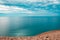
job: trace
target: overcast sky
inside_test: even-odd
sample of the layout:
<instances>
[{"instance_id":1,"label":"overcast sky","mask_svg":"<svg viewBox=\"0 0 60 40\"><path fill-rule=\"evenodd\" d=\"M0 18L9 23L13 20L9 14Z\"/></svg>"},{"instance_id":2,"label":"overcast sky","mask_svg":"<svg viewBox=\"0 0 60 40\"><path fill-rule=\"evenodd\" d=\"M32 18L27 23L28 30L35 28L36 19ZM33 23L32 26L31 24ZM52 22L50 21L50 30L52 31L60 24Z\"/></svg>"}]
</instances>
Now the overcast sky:
<instances>
[{"instance_id":1,"label":"overcast sky","mask_svg":"<svg viewBox=\"0 0 60 40\"><path fill-rule=\"evenodd\" d=\"M59 0L0 0L0 4L3 3L11 3L15 4L21 2L43 2L52 1L54 3L59 3Z\"/></svg>"},{"instance_id":2,"label":"overcast sky","mask_svg":"<svg viewBox=\"0 0 60 40\"><path fill-rule=\"evenodd\" d=\"M14 6L13 5L10 7L11 6L1 5L1 4L5 4L5 3L13 3L14 4L19 2L25 2L26 1L27 2L30 1L31 2L43 1L43 0L25 0L25 1L24 0L5 0L4 2L3 0L0 0L0 13L22 13L23 12L23 13L27 13L27 14L34 14L36 11L33 12L33 11L31 11L32 9L31 10L25 9L25 8L21 8L21 7ZM46 14L49 13L48 11L45 10L42 10L41 12L39 12L39 14L43 15L44 12L46 12ZM58 1L55 0L56 2L55 3L58 3ZM52 13L54 15L54 13ZM46 0L45 0L44 3ZM50 15L51 13L49 14ZM7 1L9 1L7 2ZM43 11L45 11L43 12ZM52 1L52 0L51 0ZM44 15L45 15L45 14Z\"/></svg>"}]
</instances>

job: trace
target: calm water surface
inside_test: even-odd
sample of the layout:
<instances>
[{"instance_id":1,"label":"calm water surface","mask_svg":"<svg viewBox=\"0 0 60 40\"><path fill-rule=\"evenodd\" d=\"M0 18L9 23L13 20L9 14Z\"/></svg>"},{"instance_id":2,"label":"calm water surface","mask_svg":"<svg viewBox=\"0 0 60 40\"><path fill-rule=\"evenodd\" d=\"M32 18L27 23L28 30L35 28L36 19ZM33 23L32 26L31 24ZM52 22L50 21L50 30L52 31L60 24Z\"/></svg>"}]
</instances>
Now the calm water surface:
<instances>
[{"instance_id":1,"label":"calm water surface","mask_svg":"<svg viewBox=\"0 0 60 40\"><path fill-rule=\"evenodd\" d=\"M58 16L26 16L20 17L22 16L18 17L14 17L12 16L10 17L0 17L0 33L1 31L0 35L4 35L3 34L7 36L33 36L47 31L56 30L60 30L60 17Z\"/></svg>"}]
</instances>

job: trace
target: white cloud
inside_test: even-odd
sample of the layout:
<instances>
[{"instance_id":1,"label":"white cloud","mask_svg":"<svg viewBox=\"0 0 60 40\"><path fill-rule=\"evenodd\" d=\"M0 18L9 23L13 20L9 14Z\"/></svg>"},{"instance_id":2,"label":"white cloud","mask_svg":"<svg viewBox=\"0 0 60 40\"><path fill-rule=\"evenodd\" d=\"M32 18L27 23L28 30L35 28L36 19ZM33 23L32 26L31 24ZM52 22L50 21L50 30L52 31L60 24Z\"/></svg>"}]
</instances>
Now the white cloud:
<instances>
[{"instance_id":1,"label":"white cloud","mask_svg":"<svg viewBox=\"0 0 60 40\"><path fill-rule=\"evenodd\" d=\"M5 14L14 13L23 13L28 14L32 14L33 12L26 9L14 6L10 6L0 5L0 13L7 13Z\"/></svg>"},{"instance_id":2,"label":"white cloud","mask_svg":"<svg viewBox=\"0 0 60 40\"><path fill-rule=\"evenodd\" d=\"M35 16L37 15L42 16L57 16L58 14L51 12L48 10L42 10L42 9L38 11L32 11L22 8L14 6L10 6L0 5L0 13L6 13L4 14L15 13L23 13L24 15L24 13L28 15Z\"/></svg>"},{"instance_id":3,"label":"white cloud","mask_svg":"<svg viewBox=\"0 0 60 40\"><path fill-rule=\"evenodd\" d=\"M0 3L4 3L2 2L7 3L13 3L14 4L22 2L45 2L49 1L54 2L60 2L57 0L0 0Z\"/></svg>"},{"instance_id":4,"label":"white cloud","mask_svg":"<svg viewBox=\"0 0 60 40\"><path fill-rule=\"evenodd\" d=\"M58 0L6 0L4 1L13 2L17 2L15 3L20 2L29 2L27 1L32 2L45 2L49 1L56 2L58 1L59 2Z\"/></svg>"},{"instance_id":5,"label":"white cloud","mask_svg":"<svg viewBox=\"0 0 60 40\"><path fill-rule=\"evenodd\" d=\"M49 4L48 1L50 1L50 3L55 4L59 4L60 2L59 0L0 0L0 4L13 4L14 5L20 3L27 3L36 2L40 2Z\"/></svg>"},{"instance_id":6,"label":"white cloud","mask_svg":"<svg viewBox=\"0 0 60 40\"><path fill-rule=\"evenodd\" d=\"M0 4L4 4L4 2L2 1L0 1Z\"/></svg>"}]
</instances>

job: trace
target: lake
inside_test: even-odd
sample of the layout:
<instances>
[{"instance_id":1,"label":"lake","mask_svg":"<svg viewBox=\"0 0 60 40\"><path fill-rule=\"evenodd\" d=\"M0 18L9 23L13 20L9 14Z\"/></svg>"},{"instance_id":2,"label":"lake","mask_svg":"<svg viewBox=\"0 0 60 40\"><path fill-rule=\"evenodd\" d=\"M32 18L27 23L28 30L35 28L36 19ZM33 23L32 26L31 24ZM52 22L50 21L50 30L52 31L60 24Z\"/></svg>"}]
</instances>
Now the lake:
<instances>
[{"instance_id":1,"label":"lake","mask_svg":"<svg viewBox=\"0 0 60 40\"><path fill-rule=\"evenodd\" d=\"M60 30L60 16L1 16L0 19L0 33L1 31L0 35L7 36L32 36L43 33L44 32L45 32L53 30Z\"/></svg>"}]
</instances>

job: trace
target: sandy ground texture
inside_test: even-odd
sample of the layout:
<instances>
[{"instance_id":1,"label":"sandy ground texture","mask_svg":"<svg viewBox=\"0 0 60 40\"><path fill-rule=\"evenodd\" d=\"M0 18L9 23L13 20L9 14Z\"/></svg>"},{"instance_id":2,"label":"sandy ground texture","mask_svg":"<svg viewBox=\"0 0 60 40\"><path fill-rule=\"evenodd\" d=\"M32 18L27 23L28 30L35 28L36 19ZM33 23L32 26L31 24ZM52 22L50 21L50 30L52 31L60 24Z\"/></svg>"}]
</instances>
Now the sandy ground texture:
<instances>
[{"instance_id":1,"label":"sandy ground texture","mask_svg":"<svg viewBox=\"0 0 60 40\"><path fill-rule=\"evenodd\" d=\"M27 37L0 37L0 40L60 40L60 30L54 30L56 31L51 31L40 34L35 36Z\"/></svg>"}]
</instances>

